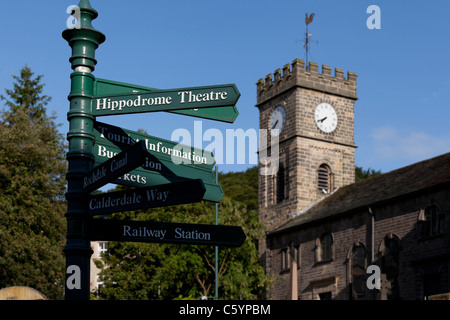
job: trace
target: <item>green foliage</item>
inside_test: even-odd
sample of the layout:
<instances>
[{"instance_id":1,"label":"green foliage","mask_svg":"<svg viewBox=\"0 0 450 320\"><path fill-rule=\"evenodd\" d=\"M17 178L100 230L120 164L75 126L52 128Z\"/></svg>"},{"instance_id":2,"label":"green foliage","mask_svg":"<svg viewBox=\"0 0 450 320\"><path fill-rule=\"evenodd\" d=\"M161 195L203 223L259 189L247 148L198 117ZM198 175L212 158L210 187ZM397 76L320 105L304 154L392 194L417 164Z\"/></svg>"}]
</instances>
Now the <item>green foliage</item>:
<instances>
[{"instance_id":1,"label":"green foliage","mask_svg":"<svg viewBox=\"0 0 450 320\"><path fill-rule=\"evenodd\" d=\"M250 210L258 210L258 167L256 166L251 168L250 168L243 172L233 172L225 174L219 172L219 181L223 189L226 190L225 194L230 198L243 204Z\"/></svg>"},{"instance_id":2,"label":"green foliage","mask_svg":"<svg viewBox=\"0 0 450 320\"><path fill-rule=\"evenodd\" d=\"M355 182L357 182L374 176L382 174L381 171L379 171L369 168L365 170L361 167L356 166L355 169Z\"/></svg>"},{"instance_id":3,"label":"green foliage","mask_svg":"<svg viewBox=\"0 0 450 320\"><path fill-rule=\"evenodd\" d=\"M108 245L108 254L103 258L106 266L101 273L105 285L98 296L105 299L198 299L201 295L214 296L215 266L214 247L208 246L111 242ZM257 199L257 183L250 181L257 171L252 167L252 172L221 174L219 180L226 195L219 206L219 224L241 226L248 237L240 248L220 247L218 268L219 280L219 299L256 299L270 284L270 280L258 262L258 253L257 240L263 236L264 227L258 220L258 216L253 199ZM112 215L114 219L150 220L183 223L214 224L215 211L213 203L201 202L185 205L160 208L152 210L119 213ZM249 180L249 188L239 202L231 199L233 195L240 196L239 189L234 186L242 183L244 178Z\"/></svg>"},{"instance_id":4,"label":"green foliage","mask_svg":"<svg viewBox=\"0 0 450 320\"><path fill-rule=\"evenodd\" d=\"M2 112L0 120L0 288L16 285L29 286L38 290L50 298L62 298L64 283L64 260L62 249L64 245L65 223L64 218L65 204L63 200L65 188L65 175L66 170L63 141L54 122L54 117L46 117L45 106L51 98L41 95L43 86L40 82L41 76L34 78L30 68L24 67L20 72L20 76L12 76L16 80L13 90L5 90L10 99L1 94L0 99L5 101L6 109Z\"/></svg>"}]
</instances>

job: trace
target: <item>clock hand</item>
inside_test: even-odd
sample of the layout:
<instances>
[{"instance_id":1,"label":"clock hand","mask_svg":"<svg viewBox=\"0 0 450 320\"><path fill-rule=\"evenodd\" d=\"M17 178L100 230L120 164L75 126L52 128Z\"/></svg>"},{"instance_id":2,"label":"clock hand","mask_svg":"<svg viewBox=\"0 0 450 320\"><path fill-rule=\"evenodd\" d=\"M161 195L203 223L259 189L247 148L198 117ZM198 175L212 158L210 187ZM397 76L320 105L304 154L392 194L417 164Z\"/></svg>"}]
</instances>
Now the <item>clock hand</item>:
<instances>
[{"instance_id":1,"label":"clock hand","mask_svg":"<svg viewBox=\"0 0 450 320\"><path fill-rule=\"evenodd\" d=\"M327 118L328 117L325 117L322 119L317 120L317 122L323 123Z\"/></svg>"},{"instance_id":2,"label":"clock hand","mask_svg":"<svg viewBox=\"0 0 450 320\"><path fill-rule=\"evenodd\" d=\"M273 130L276 126L278 122L278 120L276 120L276 121L272 127Z\"/></svg>"}]
</instances>

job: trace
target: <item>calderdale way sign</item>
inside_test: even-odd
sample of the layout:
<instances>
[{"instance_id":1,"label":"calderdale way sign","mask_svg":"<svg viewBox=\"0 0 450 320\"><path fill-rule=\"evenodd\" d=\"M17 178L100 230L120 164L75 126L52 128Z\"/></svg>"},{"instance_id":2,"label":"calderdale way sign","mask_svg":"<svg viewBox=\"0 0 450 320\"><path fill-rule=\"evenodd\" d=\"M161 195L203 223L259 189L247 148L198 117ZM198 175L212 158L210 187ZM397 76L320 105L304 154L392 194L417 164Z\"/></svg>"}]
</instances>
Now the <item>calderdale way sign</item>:
<instances>
[{"instance_id":1,"label":"calderdale way sign","mask_svg":"<svg viewBox=\"0 0 450 320\"><path fill-rule=\"evenodd\" d=\"M145 92L130 93L101 96L95 96L92 100L91 108L93 116L103 116L135 113L178 110L186 109L234 106L241 95L234 84L228 84L226 85L219 85L176 89L160 90Z\"/></svg>"},{"instance_id":2,"label":"calderdale way sign","mask_svg":"<svg viewBox=\"0 0 450 320\"><path fill-rule=\"evenodd\" d=\"M166 243L219 246L236 247L240 247L246 238L245 234L240 226L209 225L203 224L172 223L145 221L130 221L103 219L90 219L88 225L88 240L93 241L121 241L159 243Z\"/></svg>"},{"instance_id":3,"label":"calderdale way sign","mask_svg":"<svg viewBox=\"0 0 450 320\"><path fill-rule=\"evenodd\" d=\"M183 204L197 202L201 201L205 192L205 188L202 180L196 179L162 185L116 192L111 192L94 195L87 197L89 212L92 215L103 215L118 212L152 208L166 206Z\"/></svg>"},{"instance_id":4,"label":"calderdale way sign","mask_svg":"<svg viewBox=\"0 0 450 320\"><path fill-rule=\"evenodd\" d=\"M202 179L206 189L203 200L215 202L220 202L224 194L220 185L216 183L214 173L212 172L215 160L211 152L187 146L183 146L174 142L106 124L99 122L94 123L95 130L94 133L96 141L93 151L95 158L95 164L99 165L118 154L122 149L134 144L138 141L144 141L147 148L147 155L142 166L123 175L112 181L113 183L135 187L146 187L182 181L189 179Z\"/></svg>"},{"instance_id":5,"label":"calderdale way sign","mask_svg":"<svg viewBox=\"0 0 450 320\"><path fill-rule=\"evenodd\" d=\"M143 164L146 157L146 147L144 141L139 141L134 145L119 153L107 161L102 163L86 174L83 178L83 192L89 193L101 187Z\"/></svg>"},{"instance_id":6,"label":"calderdale way sign","mask_svg":"<svg viewBox=\"0 0 450 320\"><path fill-rule=\"evenodd\" d=\"M167 112L190 116L212 120L220 121L229 123L233 123L237 117L239 113L235 105L229 106L202 108L198 109L198 108L178 110L167 110ZM104 96L115 95L125 93L134 93L159 90L154 88L131 84L115 81L97 78L94 81L94 95L99 96Z\"/></svg>"}]
</instances>

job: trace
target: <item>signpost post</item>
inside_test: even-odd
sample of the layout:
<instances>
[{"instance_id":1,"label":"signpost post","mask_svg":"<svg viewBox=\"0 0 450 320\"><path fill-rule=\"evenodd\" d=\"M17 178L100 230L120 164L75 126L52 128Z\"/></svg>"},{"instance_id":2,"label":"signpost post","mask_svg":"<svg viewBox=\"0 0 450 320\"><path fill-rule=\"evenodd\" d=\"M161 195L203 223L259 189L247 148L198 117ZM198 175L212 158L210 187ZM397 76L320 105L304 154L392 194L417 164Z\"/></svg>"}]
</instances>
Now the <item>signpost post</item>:
<instances>
[{"instance_id":1,"label":"signpost post","mask_svg":"<svg viewBox=\"0 0 450 320\"><path fill-rule=\"evenodd\" d=\"M94 163L93 146L95 138L93 132L94 117L91 112L91 103L93 95L94 83L95 78L92 74L96 66L95 51L99 45L105 41L105 35L93 28L91 23L99 14L91 7L88 0L81 0L78 6L80 10L79 27L64 30L62 36L69 44L72 49L72 54L69 60L74 71L71 75L71 90L68 98L70 102L70 109L67 116L70 128L67 136L69 147L66 157L68 161L68 171L66 177L68 183L66 196L67 202L67 211L65 215L67 220L67 239L64 251L66 258L65 300L90 300L90 259L93 252L85 234L86 226L86 221L89 217L87 210L87 204L84 200L83 179L92 168Z\"/></svg>"},{"instance_id":2,"label":"signpost post","mask_svg":"<svg viewBox=\"0 0 450 320\"><path fill-rule=\"evenodd\" d=\"M72 49L70 60L73 71L71 75L70 108L67 116L70 126L67 137L70 146L66 156L68 163L66 200L67 240L64 250L66 260L65 300L90 300L90 260L92 252L90 240L154 242L239 247L246 237L241 227L216 225L209 225L136 221L118 221L94 218L94 216L126 211L197 202L203 200L220 202L224 194L212 171L216 161L211 152L182 145L170 141L97 122L96 117L114 115L162 111L233 123L238 114L235 104L241 95L234 84L206 86L163 90L94 78L93 73L96 64L95 51L105 40L105 36L90 24L99 14L91 6L88 0L79 0L77 22L74 26L63 31L62 35ZM95 190L110 182L136 187L130 190L89 195Z\"/></svg>"}]
</instances>

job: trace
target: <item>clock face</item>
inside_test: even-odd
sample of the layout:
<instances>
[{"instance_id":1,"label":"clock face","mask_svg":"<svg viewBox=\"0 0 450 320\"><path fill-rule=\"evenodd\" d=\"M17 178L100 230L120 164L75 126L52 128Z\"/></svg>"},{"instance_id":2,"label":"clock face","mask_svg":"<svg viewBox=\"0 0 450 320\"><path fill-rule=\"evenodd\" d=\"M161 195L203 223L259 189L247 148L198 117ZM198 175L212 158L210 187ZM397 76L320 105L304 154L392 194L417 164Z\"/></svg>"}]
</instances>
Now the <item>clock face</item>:
<instances>
[{"instance_id":1,"label":"clock face","mask_svg":"<svg viewBox=\"0 0 450 320\"><path fill-rule=\"evenodd\" d=\"M320 130L321 130L326 133L330 133L334 131L336 129L338 121L338 118L335 110L330 104L326 103L321 103L316 107L315 112L315 121Z\"/></svg>"},{"instance_id":2,"label":"clock face","mask_svg":"<svg viewBox=\"0 0 450 320\"><path fill-rule=\"evenodd\" d=\"M286 115L285 110L282 106L278 106L274 111L272 114L270 122L271 135L276 136L280 134L284 127L286 119ZM274 129L279 129L277 130Z\"/></svg>"}]
</instances>

